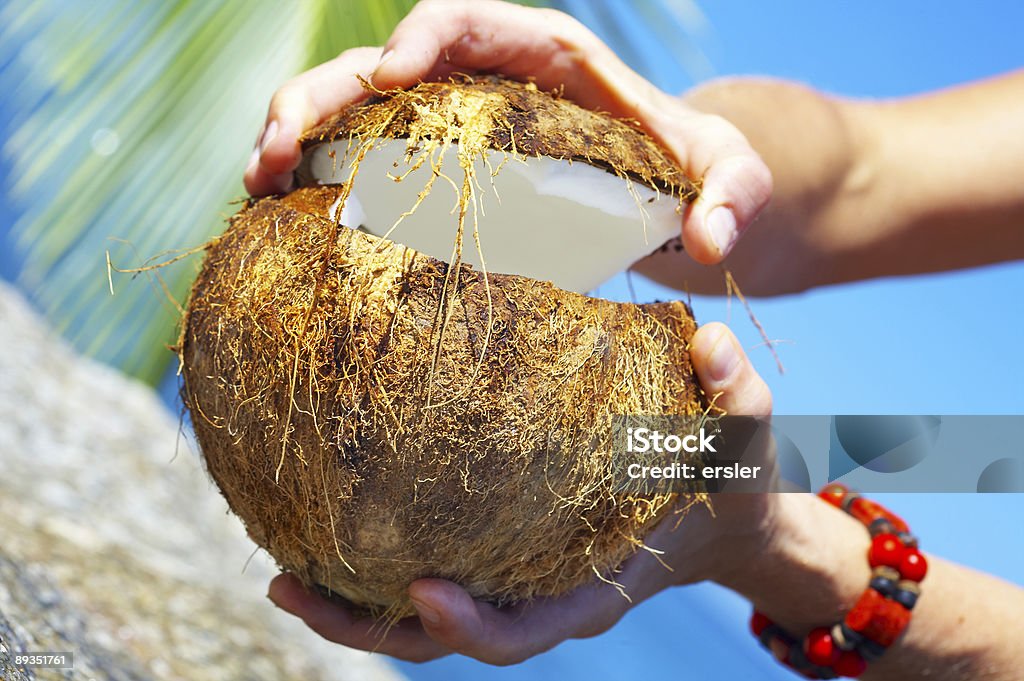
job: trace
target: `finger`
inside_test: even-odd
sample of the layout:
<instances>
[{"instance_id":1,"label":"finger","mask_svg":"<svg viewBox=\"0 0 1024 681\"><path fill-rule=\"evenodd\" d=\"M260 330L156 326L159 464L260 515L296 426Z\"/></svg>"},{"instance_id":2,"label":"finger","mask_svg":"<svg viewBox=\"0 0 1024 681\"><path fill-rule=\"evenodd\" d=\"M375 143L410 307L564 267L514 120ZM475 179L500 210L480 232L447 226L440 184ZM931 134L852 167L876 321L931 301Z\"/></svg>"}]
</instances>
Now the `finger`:
<instances>
[{"instance_id":1,"label":"finger","mask_svg":"<svg viewBox=\"0 0 1024 681\"><path fill-rule=\"evenodd\" d=\"M720 117L700 114L675 98L668 96L629 68L579 22L560 12L530 9L506 3L478 0L472 3L447 0L429 0L420 4L400 23L385 46L385 58L374 72L374 85L380 88L407 87L418 81L442 78L455 71L495 71L514 78L531 77L541 89L564 88L564 95L585 107L603 110L617 116L636 119L668 148L689 176L702 181L702 196L688 209L681 232L688 254L701 264L719 263L765 206L772 192L771 172L736 128Z\"/></svg>"},{"instance_id":2,"label":"finger","mask_svg":"<svg viewBox=\"0 0 1024 681\"><path fill-rule=\"evenodd\" d=\"M555 38L572 20L566 15L552 12L555 21L541 26L542 13L509 3L484 0L469 2L427 0L416 5L406 18L399 23L384 47L384 57L374 73L374 85L383 89L409 86L419 80L430 80L454 69L469 71L498 71L511 78L526 77L542 78L549 69L547 63L563 50Z\"/></svg>"},{"instance_id":3,"label":"finger","mask_svg":"<svg viewBox=\"0 0 1024 681\"><path fill-rule=\"evenodd\" d=\"M288 191L292 183L292 172L278 173L271 173L261 167L259 162L260 152L258 146L252 152L243 177L245 188L251 196L263 196L271 194L282 193Z\"/></svg>"},{"instance_id":4,"label":"finger","mask_svg":"<svg viewBox=\"0 0 1024 681\"><path fill-rule=\"evenodd\" d=\"M739 238L768 203L772 192L772 178L768 167L737 128L723 118L690 110L690 115L679 115L680 110L689 109L669 106L654 113L651 128L663 131L658 137L681 164L687 176L701 180L701 194L687 209L682 230L683 243L688 255L701 264L717 264L730 252Z\"/></svg>"},{"instance_id":5,"label":"finger","mask_svg":"<svg viewBox=\"0 0 1024 681\"><path fill-rule=\"evenodd\" d=\"M471 73L480 71L495 72L514 79L530 79L542 90L563 89L566 97L587 108L604 110L618 116L635 117L637 93L623 94L631 90L652 88L649 83L631 70L586 28L572 17L556 10L527 8L511 3L488 0L427 0L419 3L397 27L384 47L384 57L373 76L374 85L382 89L410 86L418 81L442 78L456 71Z\"/></svg>"},{"instance_id":6,"label":"finger","mask_svg":"<svg viewBox=\"0 0 1024 681\"><path fill-rule=\"evenodd\" d=\"M268 596L278 607L302 619L308 626L325 639L357 649L379 652L409 661L420 662L436 659L452 652L442 646L425 633L416 618L405 618L389 628L370 618L357 618L342 606L332 602L305 588L293 574L281 574L271 581Z\"/></svg>"},{"instance_id":7,"label":"finger","mask_svg":"<svg viewBox=\"0 0 1024 681\"><path fill-rule=\"evenodd\" d=\"M380 59L381 48L354 48L290 80L277 90L273 97L253 155L245 173L245 185L250 194L255 195L286 191L291 179L291 174L302 158L298 139L304 132L351 103L361 100L369 95L356 76L368 78Z\"/></svg>"},{"instance_id":8,"label":"finger","mask_svg":"<svg viewBox=\"0 0 1024 681\"><path fill-rule=\"evenodd\" d=\"M424 630L443 647L497 666L514 664L547 650L570 638L582 638L596 635L606 630L622 617L630 603L613 588L603 583L580 588L561 598L545 599L508 609L501 609L489 604L474 601L465 590L453 583L437 579L421 579L410 585L410 595L419 614Z\"/></svg>"},{"instance_id":9,"label":"finger","mask_svg":"<svg viewBox=\"0 0 1024 681\"><path fill-rule=\"evenodd\" d=\"M772 178L767 166L750 147L737 150L723 149L712 160L705 173L695 176L703 178L702 194L686 213L683 229L683 241L688 253L701 264L716 264L726 257L742 235L768 203L772 190Z\"/></svg>"},{"instance_id":10,"label":"finger","mask_svg":"<svg viewBox=\"0 0 1024 681\"><path fill-rule=\"evenodd\" d=\"M691 341L691 356L694 367L705 393L715 400L714 404L729 414L752 416L767 416L771 414L772 404L771 393L763 379L759 376L734 335L723 323L710 323L698 329Z\"/></svg>"}]
</instances>

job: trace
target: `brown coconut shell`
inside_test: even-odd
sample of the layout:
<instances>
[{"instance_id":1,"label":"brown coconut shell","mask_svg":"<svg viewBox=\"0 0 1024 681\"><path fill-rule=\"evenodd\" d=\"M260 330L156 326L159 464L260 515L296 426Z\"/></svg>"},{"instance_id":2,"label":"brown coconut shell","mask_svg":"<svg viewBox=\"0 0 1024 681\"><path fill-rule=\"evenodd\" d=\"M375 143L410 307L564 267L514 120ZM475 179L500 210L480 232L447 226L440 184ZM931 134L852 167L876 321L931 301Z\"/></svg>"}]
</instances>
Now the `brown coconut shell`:
<instances>
[{"instance_id":1,"label":"brown coconut shell","mask_svg":"<svg viewBox=\"0 0 1024 681\"><path fill-rule=\"evenodd\" d=\"M697 325L682 301L642 305L615 303L560 290L549 283L448 265L398 244L338 225L329 209L348 194L346 185L302 187L287 195L249 202L231 221L226 234L212 242L192 293L183 330L184 397L210 473L254 540L309 585L321 585L373 614L398 617L412 612L406 589L413 579L430 576L454 580L476 597L500 603L560 594L599 576L605 578L642 543L640 538L679 501L674 494L635 495L622 492L613 476L610 422L615 414L700 414L705 405L690 364L688 343ZM523 153L560 154L673 188L680 196L692 190L653 142L633 127L522 86L489 82L474 85L428 84L347 110L306 138L406 136L431 141L420 122L431 116L463 126L449 102L483 96L495 128L478 134L491 147ZM558 127L559 117L576 128Z\"/></svg>"},{"instance_id":2,"label":"brown coconut shell","mask_svg":"<svg viewBox=\"0 0 1024 681\"><path fill-rule=\"evenodd\" d=\"M539 91L536 86L491 76L421 84L409 90L380 92L359 105L348 107L306 133L301 140L303 152L332 139L410 139L414 148L422 139L433 143L458 141L469 157L489 148L522 156L543 156L584 162L638 182L687 202L697 197L699 185L686 175L668 153L633 121L627 121L581 107L568 100ZM316 185L305 162L295 171L299 186Z\"/></svg>"}]
</instances>

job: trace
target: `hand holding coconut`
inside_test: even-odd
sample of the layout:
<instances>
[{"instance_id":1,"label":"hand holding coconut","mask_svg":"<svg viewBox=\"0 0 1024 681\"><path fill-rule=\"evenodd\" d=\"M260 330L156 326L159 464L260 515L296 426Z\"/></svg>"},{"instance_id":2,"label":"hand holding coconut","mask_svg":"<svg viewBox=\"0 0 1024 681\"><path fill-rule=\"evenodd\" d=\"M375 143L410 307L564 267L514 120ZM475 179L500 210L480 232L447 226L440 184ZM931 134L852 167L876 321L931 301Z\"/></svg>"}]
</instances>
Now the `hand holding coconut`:
<instances>
[{"instance_id":1,"label":"hand holding coconut","mask_svg":"<svg viewBox=\"0 0 1024 681\"><path fill-rule=\"evenodd\" d=\"M369 77L374 87L384 90L447 78L454 73L498 73L509 78L531 80L542 91L562 90L564 97L584 107L635 120L673 155L688 177L702 180L701 197L688 207L682 220L681 239L689 256L704 265L721 262L768 201L772 184L768 168L735 127L719 116L705 114L658 89L630 69L588 29L568 15L552 10L531 9L494 0L428 0L419 3L401 23L383 48L356 48L289 81L276 92L245 175L246 187L253 196L286 191L301 157L298 139L306 131L348 105L369 95L355 76Z\"/></svg>"},{"instance_id":2,"label":"hand holding coconut","mask_svg":"<svg viewBox=\"0 0 1024 681\"><path fill-rule=\"evenodd\" d=\"M703 504L692 508L682 523L676 523L671 516L643 540L662 553L637 552L614 577L618 585L596 580L561 597L543 599L501 608L474 599L463 589L448 580L419 579L408 588L419 618L403 618L382 637L376 621L354 615L345 607L311 592L289 573L273 580L268 594L276 604L298 616L325 638L352 647L382 652L409 661L427 661L455 652L496 665L514 664L551 648L568 639L596 636L613 626L629 609L666 588L711 579L726 581L733 575L741 575L760 552L782 553L784 546L765 541L765 529L781 512L774 507L782 495L739 494L717 496L713 514ZM717 404L731 413L767 416L771 411L771 395L734 336L723 324L711 323L697 330L691 344L691 358L706 393L720 395ZM803 606L810 612L830 605L824 589Z\"/></svg>"}]
</instances>

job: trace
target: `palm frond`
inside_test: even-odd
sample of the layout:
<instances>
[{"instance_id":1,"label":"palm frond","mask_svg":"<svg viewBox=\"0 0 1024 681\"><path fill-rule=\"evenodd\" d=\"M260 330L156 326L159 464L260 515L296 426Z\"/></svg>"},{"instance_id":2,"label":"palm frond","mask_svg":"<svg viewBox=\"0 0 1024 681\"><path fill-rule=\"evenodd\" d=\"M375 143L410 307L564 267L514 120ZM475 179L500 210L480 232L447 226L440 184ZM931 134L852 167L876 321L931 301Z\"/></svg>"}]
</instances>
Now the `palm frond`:
<instances>
[{"instance_id":1,"label":"palm frond","mask_svg":"<svg viewBox=\"0 0 1024 681\"><path fill-rule=\"evenodd\" d=\"M151 382L159 380L170 358L163 345L173 341L179 312L146 277L115 277L116 296L108 294L105 250L110 249L114 265L131 266L157 253L200 245L222 229L220 217L229 210L228 201L243 194L240 177L270 96L279 84L324 53L336 53L360 40L382 40L409 2L376 2L360 17L352 3L326 1L290 4L269 0L183 0L161 3L11 0L0 9L0 44L20 46L16 54L0 63L0 87L9 95L7 106L13 107L13 130L3 149L12 167L6 191L23 213L13 229L22 265L20 284L79 348ZM159 271L173 299L182 300L195 270L197 259Z\"/></svg>"},{"instance_id":2,"label":"palm frond","mask_svg":"<svg viewBox=\"0 0 1024 681\"><path fill-rule=\"evenodd\" d=\"M133 266L156 254L198 246L223 229L222 216L231 211L229 200L243 194L240 178L271 93L288 77L351 46L382 43L415 0L307 0L285 4L276 0L179 0L141 3L128 0L0 0L0 79L11 130L2 151L11 170L4 187L20 216L12 230L21 266L20 284L77 347L145 380L158 382L172 358L163 346L174 341L180 314L171 300L182 301L200 259L193 258L159 271L168 296L147 276L115 277L116 296L109 295L105 255L109 248L114 265ZM657 78L664 62L694 74L701 62L689 39L701 16L691 0L596 0L553 0L550 4L578 14L647 76Z\"/></svg>"}]
</instances>

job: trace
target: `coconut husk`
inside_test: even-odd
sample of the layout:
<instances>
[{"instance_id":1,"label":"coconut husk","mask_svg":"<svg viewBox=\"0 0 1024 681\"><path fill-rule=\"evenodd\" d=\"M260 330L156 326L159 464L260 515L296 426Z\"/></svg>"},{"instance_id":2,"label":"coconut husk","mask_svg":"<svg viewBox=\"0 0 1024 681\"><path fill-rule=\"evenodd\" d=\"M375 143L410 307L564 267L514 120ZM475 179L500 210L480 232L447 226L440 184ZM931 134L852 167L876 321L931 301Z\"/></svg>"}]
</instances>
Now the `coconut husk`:
<instances>
[{"instance_id":1,"label":"coconut husk","mask_svg":"<svg viewBox=\"0 0 1024 681\"><path fill-rule=\"evenodd\" d=\"M464 169L489 148L519 156L544 156L583 162L638 182L687 202L697 197L700 184L685 175L664 149L633 122L580 107L568 100L539 91L533 83L522 83L491 76L473 78L463 77L447 82L423 83L409 90L379 92L364 103L349 107L307 132L300 141L303 151L332 140L347 139L363 145L376 139L409 139L409 148L418 152L458 141ZM315 185L308 163L301 163L295 174L299 186Z\"/></svg>"},{"instance_id":2,"label":"coconut husk","mask_svg":"<svg viewBox=\"0 0 1024 681\"><path fill-rule=\"evenodd\" d=\"M211 243L191 297L183 332L184 397L210 473L256 542L309 585L319 585L375 615L397 617L412 613L406 587L417 577L453 579L475 596L498 604L560 594L597 577L613 580L615 567L642 545L642 536L679 501L676 494L625 494L613 474L611 424L614 414L701 414L705 404L691 368L687 345L697 325L682 301L642 305L615 303L560 290L549 283L451 265L395 243L341 225L333 218L352 185L304 186L287 195L251 201L232 219L226 233ZM473 155L495 147L511 154L562 153L683 195L694 190L654 143L631 125L583 110L528 87L487 82L474 85L426 84L348 110L307 136L306 144L350 133L357 148L370 138L407 137L417 150L458 142L470 192ZM592 121L566 130L563 121ZM461 230L467 196L456 228Z\"/></svg>"}]
</instances>

